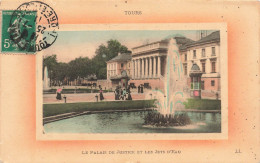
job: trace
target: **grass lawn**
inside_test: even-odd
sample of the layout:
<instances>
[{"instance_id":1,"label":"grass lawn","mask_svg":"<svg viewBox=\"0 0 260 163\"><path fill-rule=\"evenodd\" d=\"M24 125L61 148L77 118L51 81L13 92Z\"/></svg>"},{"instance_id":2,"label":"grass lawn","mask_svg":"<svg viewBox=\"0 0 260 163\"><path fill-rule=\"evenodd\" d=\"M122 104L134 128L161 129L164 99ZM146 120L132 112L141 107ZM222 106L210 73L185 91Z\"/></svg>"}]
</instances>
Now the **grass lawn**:
<instances>
[{"instance_id":1,"label":"grass lawn","mask_svg":"<svg viewBox=\"0 0 260 163\"><path fill-rule=\"evenodd\" d=\"M221 110L221 100L217 100L205 99L186 99L188 100L183 103L184 104L186 109L190 109L207 110Z\"/></svg>"},{"instance_id":2,"label":"grass lawn","mask_svg":"<svg viewBox=\"0 0 260 163\"><path fill-rule=\"evenodd\" d=\"M43 104L43 117L46 117L61 114L72 112L92 111L96 111L115 110L122 110L135 109L150 108L154 106L154 100L138 100L134 101L112 101L92 102L72 103L52 104Z\"/></svg>"}]
</instances>

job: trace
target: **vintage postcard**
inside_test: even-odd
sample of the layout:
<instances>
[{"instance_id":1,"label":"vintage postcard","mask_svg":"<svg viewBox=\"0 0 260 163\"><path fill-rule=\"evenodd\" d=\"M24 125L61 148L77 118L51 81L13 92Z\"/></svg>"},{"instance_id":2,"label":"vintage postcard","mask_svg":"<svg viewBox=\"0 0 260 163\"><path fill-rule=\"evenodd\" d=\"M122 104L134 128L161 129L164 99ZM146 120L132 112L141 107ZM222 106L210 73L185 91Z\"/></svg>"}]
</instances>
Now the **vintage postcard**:
<instances>
[{"instance_id":1,"label":"vintage postcard","mask_svg":"<svg viewBox=\"0 0 260 163\"><path fill-rule=\"evenodd\" d=\"M259 2L250 2L202 1L198 2L184 1L139 1L125 0L121 1L87 0L79 0L11 1L1 0L0 5L0 37L1 68L0 79L1 96L0 127L0 161L5 162L111 162L128 163L155 162L259 162L260 143L259 138L259 31Z\"/></svg>"},{"instance_id":2,"label":"vintage postcard","mask_svg":"<svg viewBox=\"0 0 260 163\"><path fill-rule=\"evenodd\" d=\"M227 109L227 31L226 24L171 24L139 24L81 25L62 25L57 33L58 37L54 47L37 54L37 84L37 115L39 114L37 121L37 139L69 139L97 139L129 139L149 139L153 140L162 139L227 139Z\"/></svg>"}]
</instances>

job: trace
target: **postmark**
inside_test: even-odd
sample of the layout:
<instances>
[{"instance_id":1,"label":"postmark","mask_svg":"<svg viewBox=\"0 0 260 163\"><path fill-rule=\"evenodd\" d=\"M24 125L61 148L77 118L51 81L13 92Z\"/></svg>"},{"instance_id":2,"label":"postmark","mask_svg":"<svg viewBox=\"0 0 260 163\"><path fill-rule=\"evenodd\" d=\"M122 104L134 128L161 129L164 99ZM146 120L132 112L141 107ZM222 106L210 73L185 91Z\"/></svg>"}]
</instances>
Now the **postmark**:
<instances>
[{"instance_id":1,"label":"postmark","mask_svg":"<svg viewBox=\"0 0 260 163\"><path fill-rule=\"evenodd\" d=\"M57 29L59 29L58 17L54 10L48 5L42 2L38 1L33 1L21 4L12 14L10 18L8 29L3 29L7 37L9 33L9 42L10 46L15 47L15 49L11 48L5 48L9 45L3 43L5 38L3 37L2 51L13 52L31 52L40 51L49 47L55 42L58 36ZM31 15L34 15L31 13L35 13L33 18ZM5 26L7 25L2 25Z\"/></svg>"}]
</instances>

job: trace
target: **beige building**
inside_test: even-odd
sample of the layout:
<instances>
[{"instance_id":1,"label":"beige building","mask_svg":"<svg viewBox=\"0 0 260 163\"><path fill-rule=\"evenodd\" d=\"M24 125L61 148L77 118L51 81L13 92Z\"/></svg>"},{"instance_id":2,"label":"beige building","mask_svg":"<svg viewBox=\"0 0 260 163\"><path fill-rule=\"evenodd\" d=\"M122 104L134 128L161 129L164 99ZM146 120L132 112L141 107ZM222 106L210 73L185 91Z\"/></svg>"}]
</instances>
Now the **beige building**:
<instances>
[{"instance_id":1,"label":"beige building","mask_svg":"<svg viewBox=\"0 0 260 163\"><path fill-rule=\"evenodd\" d=\"M123 71L127 72L128 79L130 79L129 83L133 83L137 86L141 84L148 84L153 89L159 88L163 90L164 87L163 80L164 82L166 61L168 50L168 44L170 39L165 39L163 40L146 44L135 47L132 50L132 54L119 54L118 56L107 62L107 79L111 81L114 86L121 82L122 74ZM201 95L207 97L216 98L216 96L220 97L220 76L220 35L219 30L208 35L201 35L201 39L194 41L185 37L173 37L176 41L182 61L183 67L183 72L186 77L187 88L189 88L191 84L190 72L193 64L197 64L199 68L199 71L202 71L201 82L199 89L202 89Z\"/></svg>"},{"instance_id":2,"label":"beige building","mask_svg":"<svg viewBox=\"0 0 260 163\"><path fill-rule=\"evenodd\" d=\"M168 45L169 39L164 39L166 40L163 40L135 47L132 50L132 63L133 67L132 72L132 78L131 82L135 83L137 85L148 83L154 89L159 88L163 89L164 85L163 86L163 81L165 74L165 70L166 60L168 49ZM187 43L193 41L184 37L175 37L173 38L177 41L175 42L180 46Z\"/></svg>"},{"instance_id":3,"label":"beige building","mask_svg":"<svg viewBox=\"0 0 260 163\"><path fill-rule=\"evenodd\" d=\"M216 31L206 36L201 38L200 40L189 43L184 45L180 47L180 51L182 59L183 67L184 71L184 75L188 75L186 76L189 77L189 73L193 64L197 64L202 72L201 82L202 96L212 96L212 98L216 98L216 93L219 97L220 95L220 88L221 90L220 81L221 76L220 69L220 35L219 31ZM188 78L188 83L190 83L190 78Z\"/></svg>"},{"instance_id":4,"label":"beige building","mask_svg":"<svg viewBox=\"0 0 260 163\"><path fill-rule=\"evenodd\" d=\"M111 87L114 87L118 85L123 85L125 84L123 80L122 79L127 77L128 79L131 78L132 74L131 73L132 66L131 59L132 58L131 54L124 53L120 54L120 52L116 57L108 61L107 62L107 80L111 82Z\"/></svg>"}]
</instances>

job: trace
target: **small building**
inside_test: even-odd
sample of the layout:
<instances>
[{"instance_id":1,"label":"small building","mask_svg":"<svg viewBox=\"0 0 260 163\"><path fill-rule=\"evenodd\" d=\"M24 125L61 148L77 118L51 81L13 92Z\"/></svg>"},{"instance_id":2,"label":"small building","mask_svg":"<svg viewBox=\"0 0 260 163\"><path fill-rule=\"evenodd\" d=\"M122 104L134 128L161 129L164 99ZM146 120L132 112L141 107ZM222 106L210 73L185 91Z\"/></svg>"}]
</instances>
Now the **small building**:
<instances>
[{"instance_id":1,"label":"small building","mask_svg":"<svg viewBox=\"0 0 260 163\"><path fill-rule=\"evenodd\" d=\"M131 54L127 53L118 53L118 56L115 57L107 62L107 80L110 81L111 81L111 87L114 88L119 85L124 86L126 86L127 83L125 82L130 79L132 74L131 73L132 65L131 61L132 57Z\"/></svg>"},{"instance_id":2,"label":"small building","mask_svg":"<svg viewBox=\"0 0 260 163\"><path fill-rule=\"evenodd\" d=\"M190 96L194 98L201 98L201 78L202 72L200 70L199 66L195 63L193 63L193 64L190 71L189 75L191 83L190 86Z\"/></svg>"}]
</instances>

